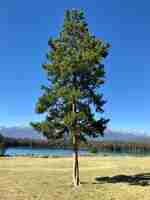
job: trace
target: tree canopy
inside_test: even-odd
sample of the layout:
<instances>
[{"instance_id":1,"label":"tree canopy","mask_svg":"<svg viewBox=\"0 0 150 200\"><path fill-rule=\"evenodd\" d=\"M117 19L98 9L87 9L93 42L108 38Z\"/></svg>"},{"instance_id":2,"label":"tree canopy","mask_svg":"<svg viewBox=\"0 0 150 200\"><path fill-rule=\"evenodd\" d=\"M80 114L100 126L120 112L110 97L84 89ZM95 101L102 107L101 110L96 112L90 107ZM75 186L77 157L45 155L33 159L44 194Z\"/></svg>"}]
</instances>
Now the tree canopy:
<instances>
[{"instance_id":1,"label":"tree canopy","mask_svg":"<svg viewBox=\"0 0 150 200\"><path fill-rule=\"evenodd\" d=\"M49 138L57 139L64 136L64 133L68 133L72 137L75 131L82 141L86 139L85 135L96 137L101 134L102 136L108 120L109 119L99 118L95 118L95 113L102 113L103 111L102 107L106 103L103 99L103 94L99 92L100 87L104 82L105 77L104 66L102 63L103 58L107 56L110 45L97 38L90 33L82 10L66 10L64 20L64 24L58 38L49 38L48 42L49 50L46 56L48 61L42 66L46 73L49 84L48 86L42 86L43 93L36 105L36 113L47 113L46 119L41 122L30 123L34 128L42 133Z\"/></svg>"}]
</instances>

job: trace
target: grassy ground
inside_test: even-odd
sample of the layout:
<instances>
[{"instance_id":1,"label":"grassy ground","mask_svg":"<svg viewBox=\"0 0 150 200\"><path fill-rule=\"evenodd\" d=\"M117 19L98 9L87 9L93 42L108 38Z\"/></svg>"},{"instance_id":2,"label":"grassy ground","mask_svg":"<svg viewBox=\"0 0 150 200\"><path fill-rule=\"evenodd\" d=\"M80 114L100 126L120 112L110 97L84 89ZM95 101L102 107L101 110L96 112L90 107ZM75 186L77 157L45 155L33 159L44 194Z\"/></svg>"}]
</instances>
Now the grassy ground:
<instances>
[{"instance_id":1,"label":"grassy ground","mask_svg":"<svg viewBox=\"0 0 150 200\"><path fill-rule=\"evenodd\" d=\"M146 157L145 158L127 157L80 157L81 180L82 184L79 189L74 189L71 184L72 178L72 158L39 158L19 157L17 158L0 158L0 200L76 200L74 199L83 200L145 200L150 200L150 186L141 186L140 182L137 182L132 175L143 174L139 176L140 180L144 180L145 176L149 180L150 164L150 158ZM101 177L99 181L95 181L95 177ZM122 176L117 176L121 174L122 175L128 175L128 177ZM105 176L109 176L106 178L101 178ZM114 176L114 178L109 178Z\"/></svg>"}]
</instances>

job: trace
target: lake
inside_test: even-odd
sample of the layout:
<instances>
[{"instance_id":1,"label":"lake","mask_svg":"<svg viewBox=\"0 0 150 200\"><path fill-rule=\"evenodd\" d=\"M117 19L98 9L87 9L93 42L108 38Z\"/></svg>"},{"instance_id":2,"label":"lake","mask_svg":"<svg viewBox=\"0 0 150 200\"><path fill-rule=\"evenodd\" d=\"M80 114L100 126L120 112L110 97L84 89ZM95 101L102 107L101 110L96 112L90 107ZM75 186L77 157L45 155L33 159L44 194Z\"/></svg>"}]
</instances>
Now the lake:
<instances>
[{"instance_id":1,"label":"lake","mask_svg":"<svg viewBox=\"0 0 150 200\"><path fill-rule=\"evenodd\" d=\"M28 155L43 156L71 156L73 154L73 150L69 149L47 148L40 148L22 147L10 147L6 149L5 155L12 156L24 156ZM150 153L128 153L124 152L120 153L116 152L111 152L105 151L107 152L99 152L95 155L108 156L127 156L131 155L138 156L150 156ZM90 155L91 153L87 150L80 150L79 153L81 155Z\"/></svg>"},{"instance_id":2,"label":"lake","mask_svg":"<svg viewBox=\"0 0 150 200\"><path fill-rule=\"evenodd\" d=\"M73 150L69 149L58 149L52 148L54 149L48 148L38 148L22 147L11 147L7 148L7 149L5 153L5 155L11 156L28 155L40 155L45 156L49 155L60 156L68 156L73 154ZM81 155L87 155L90 153L86 150L80 150L79 153Z\"/></svg>"}]
</instances>

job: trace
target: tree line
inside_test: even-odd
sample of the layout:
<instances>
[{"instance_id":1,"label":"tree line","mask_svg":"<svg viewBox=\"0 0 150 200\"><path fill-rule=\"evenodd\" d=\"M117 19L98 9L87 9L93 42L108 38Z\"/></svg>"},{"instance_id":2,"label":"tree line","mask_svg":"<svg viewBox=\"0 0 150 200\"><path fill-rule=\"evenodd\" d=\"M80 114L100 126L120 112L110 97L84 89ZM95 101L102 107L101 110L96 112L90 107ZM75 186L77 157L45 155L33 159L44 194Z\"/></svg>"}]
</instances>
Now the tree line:
<instances>
[{"instance_id":1,"label":"tree line","mask_svg":"<svg viewBox=\"0 0 150 200\"><path fill-rule=\"evenodd\" d=\"M122 141L105 141L101 142L97 141L92 141L94 142L90 142L90 146L92 147L96 147L98 151L104 152L108 152L123 153L135 153L139 154L144 153L150 153L150 143L145 143L134 141L130 141L126 142Z\"/></svg>"},{"instance_id":2,"label":"tree line","mask_svg":"<svg viewBox=\"0 0 150 200\"><path fill-rule=\"evenodd\" d=\"M122 141L87 141L86 144L83 142L81 142L80 147L84 149L91 150L92 148L96 148L98 152L105 152L124 153L150 153L150 143L145 143L134 141L131 142L131 141L126 142ZM55 140L46 140L36 139L22 138L18 138L4 137L1 133L0 136L0 146L1 152L3 148L3 152L4 154L4 149L6 149L10 147L17 147L24 146L34 148L72 148L72 141L70 140L59 139Z\"/></svg>"}]
</instances>

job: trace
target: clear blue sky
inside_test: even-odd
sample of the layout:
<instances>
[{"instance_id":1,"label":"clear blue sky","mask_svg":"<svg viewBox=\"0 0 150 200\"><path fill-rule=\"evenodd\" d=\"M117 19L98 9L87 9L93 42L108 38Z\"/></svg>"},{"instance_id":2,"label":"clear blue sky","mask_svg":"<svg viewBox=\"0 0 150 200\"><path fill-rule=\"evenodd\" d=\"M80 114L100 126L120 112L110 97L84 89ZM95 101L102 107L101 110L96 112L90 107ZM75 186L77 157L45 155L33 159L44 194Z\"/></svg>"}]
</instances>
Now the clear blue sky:
<instances>
[{"instance_id":1,"label":"clear blue sky","mask_svg":"<svg viewBox=\"0 0 150 200\"><path fill-rule=\"evenodd\" d=\"M83 8L89 25L89 30L95 35L111 43L112 47L110 53L105 62L107 79L104 89L104 96L108 101L105 106L106 114L111 120L109 127L116 129L133 129L150 131L150 60L150 12L149 14L150 2L147 0L143 1L129 0L124 1L120 0L102 1L95 0L89 1L85 1L77 0L73 1L69 0L57 1L43 0L45 1L29 0L24 1L16 0L6 0L0 2L0 93L0 125L6 126L28 124L31 120L35 120L39 118L34 112L34 106L38 96L40 95L40 85L45 83L46 77L40 65L45 61L45 54L48 48L47 41L49 36L56 36L63 22L64 9L69 8Z\"/></svg>"}]
</instances>

